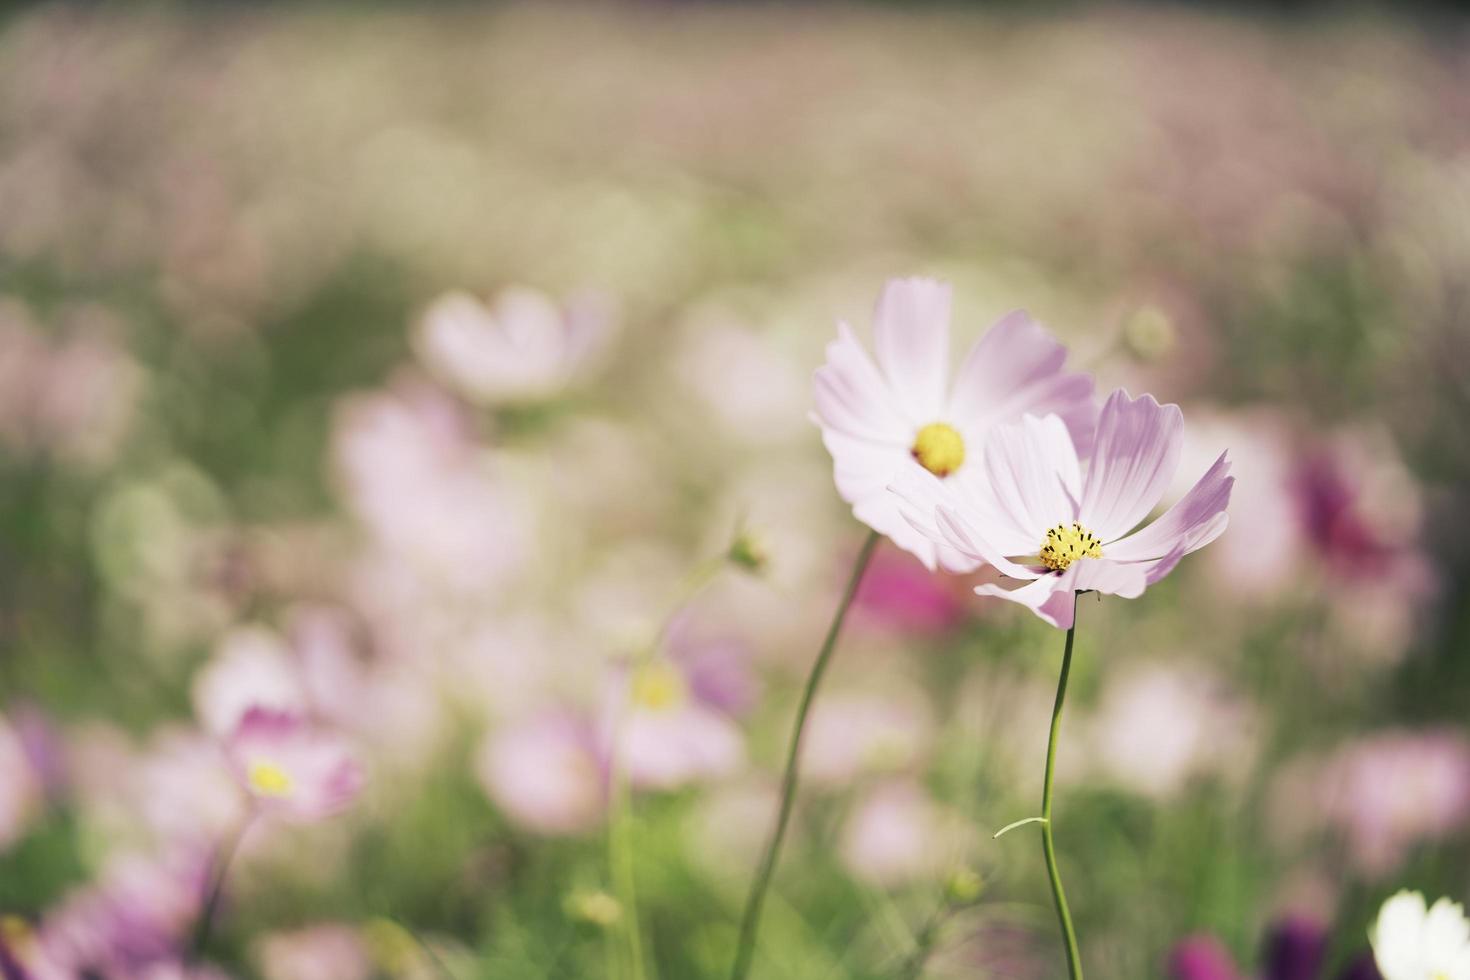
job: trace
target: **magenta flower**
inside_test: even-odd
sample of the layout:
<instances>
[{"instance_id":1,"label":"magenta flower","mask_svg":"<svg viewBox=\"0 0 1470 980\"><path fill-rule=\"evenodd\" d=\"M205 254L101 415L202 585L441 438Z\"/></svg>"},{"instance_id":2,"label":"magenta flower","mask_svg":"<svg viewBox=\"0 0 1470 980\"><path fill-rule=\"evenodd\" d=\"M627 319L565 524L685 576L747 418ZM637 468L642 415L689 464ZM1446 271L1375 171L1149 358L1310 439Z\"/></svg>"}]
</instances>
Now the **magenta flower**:
<instances>
[{"instance_id":1,"label":"magenta flower","mask_svg":"<svg viewBox=\"0 0 1470 980\"><path fill-rule=\"evenodd\" d=\"M307 822L329 817L350 805L362 789L364 772L341 738L312 726L298 716L255 707L247 712L227 741L226 750L237 779L260 811L294 821Z\"/></svg>"},{"instance_id":2,"label":"magenta flower","mask_svg":"<svg viewBox=\"0 0 1470 980\"><path fill-rule=\"evenodd\" d=\"M948 285L923 278L889 281L874 314L876 365L845 323L839 325L839 337L827 347L827 361L815 374L815 417L833 459L837 488L858 519L934 569L940 563L957 570L973 569L975 561L921 533L907 523L888 487L911 470L979 491L987 476L978 451L990 427L1030 413L1059 415L1080 444L1087 444L1094 417L1091 376L1062 371L1067 350L1025 313L1017 310L998 321L969 351L951 383L949 323L951 292Z\"/></svg>"},{"instance_id":3,"label":"magenta flower","mask_svg":"<svg viewBox=\"0 0 1470 980\"><path fill-rule=\"evenodd\" d=\"M1232 480L1225 452L1180 501L1147 527L1133 530L1160 501L1178 466L1183 434L1182 414L1177 405L1161 405L1149 394L1135 400L1119 389L1104 404L1086 467L1063 418L1026 416L1020 422L996 427L985 445L982 466L985 479L949 484L918 470L893 485L906 517L927 536L974 562L992 565L1003 575L1030 583L1014 590L987 583L975 591L1021 603L1051 625L1067 630L1073 625L1073 593L1091 590L1133 599L1169 573L1181 557L1210 543L1225 530Z\"/></svg>"}]
</instances>

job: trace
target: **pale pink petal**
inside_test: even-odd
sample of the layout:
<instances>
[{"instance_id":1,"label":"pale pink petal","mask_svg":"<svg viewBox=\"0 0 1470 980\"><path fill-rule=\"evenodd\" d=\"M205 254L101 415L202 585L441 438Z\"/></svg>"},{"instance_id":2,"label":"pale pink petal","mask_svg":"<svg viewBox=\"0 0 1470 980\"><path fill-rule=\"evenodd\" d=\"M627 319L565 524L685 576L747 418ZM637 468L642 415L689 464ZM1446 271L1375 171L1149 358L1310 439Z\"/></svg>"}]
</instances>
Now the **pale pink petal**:
<instances>
[{"instance_id":1,"label":"pale pink petal","mask_svg":"<svg viewBox=\"0 0 1470 980\"><path fill-rule=\"evenodd\" d=\"M1157 562L1129 563L1089 559L1076 560L1063 573L1045 574L1025 586L1009 590L995 584L981 585L975 589L977 595L998 597L1026 606L1047 623L1062 629L1068 629L1073 625L1074 593L1092 591L1132 599L1140 596L1154 580L1153 572L1158 569L1160 578L1172 568L1180 555L1174 554Z\"/></svg>"},{"instance_id":2,"label":"pale pink petal","mask_svg":"<svg viewBox=\"0 0 1470 980\"><path fill-rule=\"evenodd\" d=\"M877 444L860 438L856 438L834 429L826 429L822 435L823 442L833 459L835 483L842 498L851 505L881 495L898 474L910 468L922 469L902 450L894 446Z\"/></svg>"},{"instance_id":3,"label":"pale pink petal","mask_svg":"<svg viewBox=\"0 0 1470 980\"><path fill-rule=\"evenodd\" d=\"M1064 420L1080 453L1085 453L1091 444L1097 409L1093 401L1094 381L1090 375L1061 371L1068 351L1026 312L1017 310L997 321L970 349L954 380L950 403L950 416L968 421L978 429L1029 414L1037 415L1056 414Z\"/></svg>"},{"instance_id":4,"label":"pale pink petal","mask_svg":"<svg viewBox=\"0 0 1470 980\"><path fill-rule=\"evenodd\" d=\"M862 523L886 536L897 546L915 556L931 571L938 568L941 548L948 550L941 538L930 537L923 528L908 521L900 510L895 494L881 493L854 504L853 509L854 516Z\"/></svg>"},{"instance_id":5,"label":"pale pink petal","mask_svg":"<svg viewBox=\"0 0 1470 980\"><path fill-rule=\"evenodd\" d=\"M928 279L913 278L888 281L878 302L874 320L875 349L878 362L912 425L916 428L940 419L945 405L949 363L949 328L951 289L947 284Z\"/></svg>"},{"instance_id":6,"label":"pale pink petal","mask_svg":"<svg viewBox=\"0 0 1470 980\"><path fill-rule=\"evenodd\" d=\"M984 468L997 515L1004 518L1002 526L1030 540L1029 553L1041 547L1048 529L1075 519L1080 473L1078 459L1066 427L1057 415L1043 417L1025 416L1019 423L999 426L992 430L984 449Z\"/></svg>"},{"instance_id":7,"label":"pale pink petal","mask_svg":"<svg viewBox=\"0 0 1470 980\"><path fill-rule=\"evenodd\" d=\"M951 482L937 477L921 466L914 464L902 468L889 487L889 502L908 526L908 531L900 537L890 534L897 544L919 557L932 572L938 564L950 572L961 573L973 571L983 559L955 549L939 525L938 508L942 506L958 506L958 497ZM923 541L927 547L910 547L918 541Z\"/></svg>"},{"instance_id":8,"label":"pale pink petal","mask_svg":"<svg viewBox=\"0 0 1470 980\"><path fill-rule=\"evenodd\" d=\"M814 375L815 401L817 421L825 431L835 430L850 437L878 444L908 447L915 427L906 420L887 382L854 336L849 326L839 323L839 336L827 346L827 361Z\"/></svg>"},{"instance_id":9,"label":"pale pink petal","mask_svg":"<svg viewBox=\"0 0 1470 980\"><path fill-rule=\"evenodd\" d=\"M1069 573L1044 575L1019 589L1007 589L995 584L988 584L975 587L976 595L996 597L1020 604L1028 608L1044 621L1057 628L1069 629L1073 622L1074 598Z\"/></svg>"},{"instance_id":10,"label":"pale pink petal","mask_svg":"<svg viewBox=\"0 0 1470 980\"><path fill-rule=\"evenodd\" d=\"M990 565L1002 574L1013 578L1028 579L1037 577L1039 573L1009 560L1000 550L988 541L983 532L958 511L941 505L936 512L936 523L945 543L966 557Z\"/></svg>"},{"instance_id":11,"label":"pale pink petal","mask_svg":"<svg viewBox=\"0 0 1470 980\"><path fill-rule=\"evenodd\" d=\"M1177 405L1161 405L1149 394L1133 400L1121 388L1110 396L1100 414L1089 471L1082 495L1079 521L1105 542L1116 540L1134 528L1159 502L1177 468L1182 449L1183 417Z\"/></svg>"},{"instance_id":12,"label":"pale pink petal","mask_svg":"<svg viewBox=\"0 0 1470 980\"><path fill-rule=\"evenodd\" d=\"M1223 453L1187 494L1150 525L1106 547L1104 556L1118 560L1133 561L1158 558L1179 547L1187 554L1205 546L1223 533L1228 522L1226 511L1235 479L1229 475L1230 465L1227 453Z\"/></svg>"}]
</instances>

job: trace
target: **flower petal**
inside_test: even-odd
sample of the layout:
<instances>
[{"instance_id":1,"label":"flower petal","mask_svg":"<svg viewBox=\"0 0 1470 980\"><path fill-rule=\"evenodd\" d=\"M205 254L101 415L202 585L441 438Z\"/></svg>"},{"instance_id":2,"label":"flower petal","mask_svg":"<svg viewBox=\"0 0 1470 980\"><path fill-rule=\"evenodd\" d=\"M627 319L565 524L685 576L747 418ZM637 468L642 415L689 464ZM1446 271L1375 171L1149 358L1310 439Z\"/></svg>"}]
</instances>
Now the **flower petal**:
<instances>
[{"instance_id":1,"label":"flower petal","mask_svg":"<svg viewBox=\"0 0 1470 980\"><path fill-rule=\"evenodd\" d=\"M947 285L930 279L913 278L889 281L886 285L877 305L874 322L875 349L878 363L911 424L916 428L940 419L945 402L949 365L951 288Z\"/></svg>"},{"instance_id":2,"label":"flower petal","mask_svg":"<svg viewBox=\"0 0 1470 980\"><path fill-rule=\"evenodd\" d=\"M1088 374L1063 372L1067 349L1024 311L1017 310L1000 319L970 348L954 380L949 414L966 428L966 438L979 439L989 425L1010 421L1022 415L1058 414L1068 426L1075 445L1083 452L1090 448L1097 410L1093 400L1094 379Z\"/></svg>"},{"instance_id":3,"label":"flower petal","mask_svg":"<svg viewBox=\"0 0 1470 980\"><path fill-rule=\"evenodd\" d=\"M903 520L926 541L936 547L928 556L913 548L905 547L924 561L931 571L939 564L948 571L959 573L973 571L982 560L976 556L969 556L955 549L939 526L937 510L943 506L954 506L957 498L952 482L940 479L916 463L905 467L889 486L890 496Z\"/></svg>"},{"instance_id":4,"label":"flower petal","mask_svg":"<svg viewBox=\"0 0 1470 980\"><path fill-rule=\"evenodd\" d=\"M1177 405L1161 405L1149 394L1134 400L1121 388L1110 396L1100 414L1089 470L1081 499L1080 522L1107 542L1114 541L1133 529L1158 503L1177 468L1182 447L1183 427L1182 413Z\"/></svg>"},{"instance_id":5,"label":"flower petal","mask_svg":"<svg viewBox=\"0 0 1470 980\"><path fill-rule=\"evenodd\" d=\"M1221 535L1228 523L1226 511L1235 479L1229 476L1230 464L1227 453L1223 453L1189 492L1154 522L1136 532L1106 547L1105 556L1122 561L1139 561L1161 557L1180 546L1186 555L1203 547Z\"/></svg>"},{"instance_id":6,"label":"flower petal","mask_svg":"<svg viewBox=\"0 0 1470 980\"><path fill-rule=\"evenodd\" d=\"M1057 415L1043 417L1025 416L1019 423L997 426L985 442L984 467L995 512L1009 524L1009 528L1031 541L1028 551L1040 547L1049 528L1075 519L1080 477L1079 462L1065 424Z\"/></svg>"},{"instance_id":7,"label":"flower petal","mask_svg":"<svg viewBox=\"0 0 1470 980\"><path fill-rule=\"evenodd\" d=\"M815 404L818 424L824 429L836 430L852 437L902 447L912 432L912 426L904 419L900 406L889 385L855 337L847 324L841 323L837 339L827 345L827 361L814 374Z\"/></svg>"},{"instance_id":8,"label":"flower petal","mask_svg":"<svg viewBox=\"0 0 1470 980\"><path fill-rule=\"evenodd\" d=\"M1016 589L1005 589L996 584L980 585L975 590L976 594L1001 598L1024 605L1050 625L1063 629L1069 629L1073 623L1074 608L1073 595L1078 592L1093 591L1130 599L1139 597L1155 579L1153 575L1156 569L1162 569L1161 577L1177 563L1178 555L1173 555L1151 563L1130 563L1081 558L1059 574L1043 574L1033 582Z\"/></svg>"}]
</instances>

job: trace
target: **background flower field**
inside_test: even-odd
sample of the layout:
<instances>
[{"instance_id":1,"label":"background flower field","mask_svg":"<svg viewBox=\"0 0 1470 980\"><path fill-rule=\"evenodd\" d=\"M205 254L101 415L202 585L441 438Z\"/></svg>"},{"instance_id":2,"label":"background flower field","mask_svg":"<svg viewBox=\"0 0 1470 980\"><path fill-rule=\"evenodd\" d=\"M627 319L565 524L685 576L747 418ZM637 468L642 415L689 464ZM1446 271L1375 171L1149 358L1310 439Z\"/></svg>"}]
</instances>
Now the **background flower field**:
<instances>
[{"instance_id":1,"label":"background flower field","mask_svg":"<svg viewBox=\"0 0 1470 980\"><path fill-rule=\"evenodd\" d=\"M1377 907L1402 886L1470 900L1470 440L1470 22L1453 14L1222 12L1171 7L1063 8L1044 15L846 6L157 7L47 7L0 13L0 953L71 976L179 977L213 856L238 833L247 809L221 743L251 707L297 713L351 745L366 778L351 809L315 824L250 820L224 890L207 959L227 975L285 980L399 977L721 978L769 823L795 699L865 532L839 500L811 412L811 375L842 318L864 333L884 280L917 273L951 281L960 342L1023 306L1072 347L1072 365L1185 408L1191 479L1228 446L1237 478L1229 531L1138 602L1086 597L1059 766L1057 837L1090 976L1163 977L1179 944L1217 942L1249 977L1273 928L1330 929L1334 964L1358 955ZM911 976L1055 978L1062 964L1034 835L992 832L1035 811L1060 645L1055 631L884 544L876 556L812 721L794 830L767 906L754 977L849 980Z\"/></svg>"}]
</instances>

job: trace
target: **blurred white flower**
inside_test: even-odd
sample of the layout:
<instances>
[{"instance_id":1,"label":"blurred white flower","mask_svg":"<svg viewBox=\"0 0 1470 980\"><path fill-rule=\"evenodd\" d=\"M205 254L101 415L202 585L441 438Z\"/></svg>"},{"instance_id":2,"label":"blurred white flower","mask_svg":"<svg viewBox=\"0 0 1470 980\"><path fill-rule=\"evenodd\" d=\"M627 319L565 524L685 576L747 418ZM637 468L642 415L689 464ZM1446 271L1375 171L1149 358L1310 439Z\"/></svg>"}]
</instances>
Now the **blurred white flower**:
<instances>
[{"instance_id":1,"label":"blurred white flower","mask_svg":"<svg viewBox=\"0 0 1470 980\"><path fill-rule=\"evenodd\" d=\"M1423 893L1405 891L1399 892L1386 901L1369 933L1376 963L1385 980L1470 980L1470 924L1461 905L1443 897L1428 908Z\"/></svg>"},{"instance_id":2,"label":"blurred white flower","mask_svg":"<svg viewBox=\"0 0 1470 980\"><path fill-rule=\"evenodd\" d=\"M466 292L452 292L439 298L426 311L413 335L413 345L421 361L436 378L473 402L489 405L539 400L558 394L573 378L592 367L611 341L618 324L605 299L589 295L575 296L561 309L548 296L530 289L514 287L503 290L490 307Z\"/></svg>"}]
</instances>

